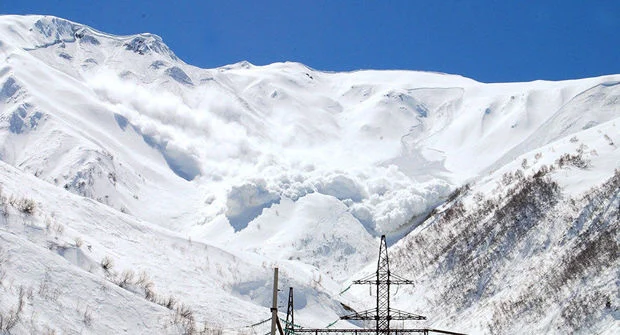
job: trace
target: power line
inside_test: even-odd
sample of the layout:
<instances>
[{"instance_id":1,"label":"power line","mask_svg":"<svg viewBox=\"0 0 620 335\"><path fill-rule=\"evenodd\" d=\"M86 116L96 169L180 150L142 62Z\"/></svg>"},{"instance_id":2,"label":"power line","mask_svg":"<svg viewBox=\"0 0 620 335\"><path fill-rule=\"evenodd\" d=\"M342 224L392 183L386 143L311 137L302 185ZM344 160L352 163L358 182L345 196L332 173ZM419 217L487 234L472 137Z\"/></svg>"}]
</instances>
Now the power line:
<instances>
[{"instance_id":1,"label":"power line","mask_svg":"<svg viewBox=\"0 0 620 335\"><path fill-rule=\"evenodd\" d=\"M336 333L345 335L356 334L354 335L372 333L390 335L388 334L404 335L414 333L420 333L424 334L437 333L455 335L465 335L460 333L435 329L424 328L406 329L391 329L390 325L390 321L395 320L412 320L416 321L423 320L427 320L425 316L414 314L396 309L390 307L390 289L392 285L414 285L413 281L402 277L391 272L389 266L389 259L385 235L382 235L380 245L376 272L354 282L339 294L340 295L348 290L354 284L367 284L375 287L376 293L376 304L375 308L360 312L356 312L340 317L341 320L352 320L375 321L375 329L333 329L329 328L339 320L330 323L325 329L316 329L296 328L296 325L292 325L286 324L287 331L287 335L298 333L313 333L316 335L329 333L331 334ZM290 288L289 295L289 305L287 311L287 318L293 320L293 288Z\"/></svg>"}]
</instances>

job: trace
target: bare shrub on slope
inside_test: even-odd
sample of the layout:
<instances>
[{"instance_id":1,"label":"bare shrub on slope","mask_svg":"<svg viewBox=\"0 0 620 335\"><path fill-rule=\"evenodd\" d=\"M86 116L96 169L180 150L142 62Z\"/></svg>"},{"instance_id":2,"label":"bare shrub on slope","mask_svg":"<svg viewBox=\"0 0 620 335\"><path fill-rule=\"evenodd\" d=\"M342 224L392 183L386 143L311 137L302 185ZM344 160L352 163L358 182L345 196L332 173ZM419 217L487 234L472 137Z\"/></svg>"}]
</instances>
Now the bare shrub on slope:
<instances>
[{"instance_id":1,"label":"bare shrub on slope","mask_svg":"<svg viewBox=\"0 0 620 335\"><path fill-rule=\"evenodd\" d=\"M480 194L461 194L448 207L436 213L423 224L420 229L404 239L402 245L394 250L391 260L395 266L417 278L419 283L433 288L434 294L430 301L436 308L433 312L459 320L456 316L468 310L488 310L491 319L480 323L489 333L498 334L513 333L524 327L537 327L541 331L558 333L592 331L602 322L618 316L618 307L614 294L617 290L614 268L620 267L620 218L620 171L616 170L613 177L577 199L563 195L557 183L546 175L555 168L544 166L528 178L517 172L506 174L499 191L487 198ZM463 205L466 197L476 198L475 205L468 207ZM549 310L559 312L549 321Z\"/></svg>"},{"instance_id":2,"label":"bare shrub on slope","mask_svg":"<svg viewBox=\"0 0 620 335\"><path fill-rule=\"evenodd\" d=\"M24 300L25 293L23 287L19 287L18 301L15 307L4 313L0 310L0 333L5 334L10 334L10 332L18 323L21 319L24 306L25 302Z\"/></svg>"}]
</instances>

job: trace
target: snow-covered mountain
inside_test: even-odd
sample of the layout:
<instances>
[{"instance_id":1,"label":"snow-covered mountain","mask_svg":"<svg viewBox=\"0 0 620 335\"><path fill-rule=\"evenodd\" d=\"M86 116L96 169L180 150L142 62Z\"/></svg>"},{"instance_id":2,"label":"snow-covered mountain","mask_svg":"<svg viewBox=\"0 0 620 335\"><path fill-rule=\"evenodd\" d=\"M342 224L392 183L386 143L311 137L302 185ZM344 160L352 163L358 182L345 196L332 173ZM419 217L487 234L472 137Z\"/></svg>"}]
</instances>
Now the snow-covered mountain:
<instances>
[{"instance_id":1,"label":"snow-covered mountain","mask_svg":"<svg viewBox=\"0 0 620 335\"><path fill-rule=\"evenodd\" d=\"M556 82L486 84L455 75L407 71L320 72L294 62L257 66L245 62L214 69L202 69L184 63L155 35L113 36L64 19L38 16L0 16L0 171L1 195L0 240L0 331L10 328L16 333L176 333L203 327L234 333L253 331L246 327L269 317L272 267L280 267L282 287L295 286L296 320L304 326L324 327L346 312L342 304L363 310L375 301L362 286L342 292L354 280L374 270L380 234L388 235L394 270L417 281L416 288L401 288L394 303L419 314L429 313L428 325L475 333L615 333L619 331L620 169L620 75ZM336 326L353 327L341 320Z\"/></svg>"}]
</instances>

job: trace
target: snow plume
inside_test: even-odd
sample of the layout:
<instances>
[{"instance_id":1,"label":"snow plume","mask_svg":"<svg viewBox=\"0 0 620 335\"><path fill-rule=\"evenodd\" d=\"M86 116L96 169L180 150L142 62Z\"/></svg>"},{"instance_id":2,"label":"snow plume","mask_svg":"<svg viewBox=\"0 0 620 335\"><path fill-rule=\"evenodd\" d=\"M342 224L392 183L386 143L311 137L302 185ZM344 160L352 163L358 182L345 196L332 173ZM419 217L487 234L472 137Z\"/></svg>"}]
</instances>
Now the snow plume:
<instances>
[{"instance_id":1,"label":"snow plume","mask_svg":"<svg viewBox=\"0 0 620 335\"><path fill-rule=\"evenodd\" d=\"M448 182L438 179L422 183L417 182L404 174L394 164L387 167L378 167L372 170L366 177L364 187L368 197L359 202L350 205L350 211L369 231L377 235L393 233L401 229L409 229L410 224L414 224L447 197L454 187Z\"/></svg>"},{"instance_id":2,"label":"snow plume","mask_svg":"<svg viewBox=\"0 0 620 335\"><path fill-rule=\"evenodd\" d=\"M403 173L396 165L368 167L351 171L320 169L309 164L302 173L298 166L287 167L284 163L278 166L274 165L256 172L262 179L238 186L229 195L229 204L235 204L235 208L243 202L238 201L240 191L244 190L244 197L262 203L260 209L265 208L278 201L275 195L295 201L314 193L324 194L335 198L348 207L348 212L363 225L366 230L373 235L391 234L401 230L406 230L446 198L455 187L444 180L438 179L422 182L417 182ZM246 207L257 209L254 205ZM260 210L255 215L260 215Z\"/></svg>"},{"instance_id":3,"label":"snow plume","mask_svg":"<svg viewBox=\"0 0 620 335\"><path fill-rule=\"evenodd\" d=\"M100 99L109 105L112 110L127 119L134 129L144 136L146 142L162 151L167 160L181 161L194 162L195 168L202 172L206 169L217 174L226 173L230 166L222 163L220 169L217 163L233 160L247 161L252 152L246 138L246 130L237 123L227 122L218 116L239 107L229 100L218 97L216 92L204 91L200 92L202 101L195 106L189 104L180 97L162 89L122 79L110 72L101 72L87 79ZM212 166L204 166L203 162L209 162Z\"/></svg>"},{"instance_id":4,"label":"snow plume","mask_svg":"<svg viewBox=\"0 0 620 335\"><path fill-rule=\"evenodd\" d=\"M225 178L230 186L220 196L226 197L225 216L236 231L242 230L267 208L285 198L295 201L313 192L331 196L346 205L350 213L372 234L389 233L404 227L413 219L424 215L450 192L452 186L441 180L421 184L402 173L397 166L367 166L345 170L334 169L326 152L341 152L340 146L326 144L317 148L311 146L299 148L304 155L277 154L286 149L275 145L263 145L258 134L253 134L253 120L234 118L242 111L248 108L219 88L187 90L182 94L176 95L159 87L155 83L147 84L123 79L111 72L100 72L88 80L99 98L143 136L146 142L161 151L169 166L178 175L190 181L200 175L217 183Z\"/></svg>"}]
</instances>

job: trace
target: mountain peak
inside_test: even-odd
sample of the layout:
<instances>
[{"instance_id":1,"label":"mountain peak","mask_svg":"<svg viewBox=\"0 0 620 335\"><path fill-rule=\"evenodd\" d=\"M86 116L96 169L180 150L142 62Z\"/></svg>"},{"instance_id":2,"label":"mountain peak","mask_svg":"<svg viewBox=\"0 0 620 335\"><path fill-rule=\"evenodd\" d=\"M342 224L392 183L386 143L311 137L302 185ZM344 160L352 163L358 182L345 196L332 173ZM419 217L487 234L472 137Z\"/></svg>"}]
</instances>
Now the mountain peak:
<instances>
[{"instance_id":1,"label":"mountain peak","mask_svg":"<svg viewBox=\"0 0 620 335\"><path fill-rule=\"evenodd\" d=\"M147 54L152 52L169 57L172 60L178 60L178 58L168 47L163 41L162 38L154 34L146 33L142 33L144 34L135 35L129 40L123 44L126 50L130 50L141 55Z\"/></svg>"},{"instance_id":2,"label":"mountain peak","mask_svg":"<svg viewBox=\"0 0 620 335\"><path fill-rule=\"evenodd\" d=\"M55 17L51 16L43 16L34 23L33 26L37 32L48 38L60 39L67 38L71 36L79 29L84 26L82 26L74 23L65 19Z\"/></svg>"},{"instance_id":3,"label":"mountain peak","mask_svg":"<svg viewBox=\"0 0 620 335\"><path fill-rule=\"evenodd\" d=\"M5 15L0 17L0 30L6 38L16 46L29 51L67 43L85 43L96 46L106 42L113 45L120 46L141 55L152 53L161 55L170 60L176 61L180 60L163 41L160 36L150 33L145 33L123 36L104 33L85 25L76 23L69 20L52 16L33 15L29 16Z\"/></svg>"}]
</instances>

